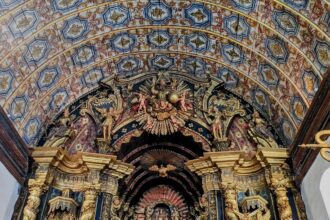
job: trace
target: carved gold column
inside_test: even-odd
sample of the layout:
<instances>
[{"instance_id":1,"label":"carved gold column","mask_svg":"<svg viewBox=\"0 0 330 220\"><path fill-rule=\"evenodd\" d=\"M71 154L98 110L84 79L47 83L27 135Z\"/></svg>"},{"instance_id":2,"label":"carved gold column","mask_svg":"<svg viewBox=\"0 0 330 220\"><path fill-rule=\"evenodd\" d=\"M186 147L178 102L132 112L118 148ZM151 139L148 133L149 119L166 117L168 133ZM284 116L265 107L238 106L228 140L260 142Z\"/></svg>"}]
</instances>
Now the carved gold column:
<instances>
[{"instance_id":1,"label":"carved gold column","mask_svg":"<svg viewBox=\"0 0 330 220\"><path fill-rule=\"evenodd\" d=\"M280 217L281 220L291 220L292 218L292 212L291 207L289 203L289 199L287 195L287 190L289 187L289 179L285 176L283 172L279 171L280 172L275 172L269 171L271 172L270 185L271 188L274 192L276 196L276 200Z\"/></svg>"},{"instance_id":2,"label":"carved gold column","mask_svg":"<svg viewBox=\"0 0 330 220\"><path fill-rule=\"evenodd\" d=\"M257 157L261 163L264 168L265 166L266 172L266 177L268 181L270 187L273 191L276 197L276 201L280 217L281 220L292 220L292 211L287 194L290 186L290 179L288 173L288 166L285 162L289 157L287 149L269 149L265 148L261 149L257 152Z\"/></svg>"},{"instance_id":3,"label":"carved gold column","mask_svg":"<svg viewBox=\"0 0 330 220\"><path fill-rule=\"evenodd\" d=\"M28 188L29 193L28 200L23 212L23 220L35 220L38 212L38 208L40 204L40 197L43 192L45 189L45 185L43 181L39 180L31 179L28 183L29 190Z\"/></svg>"},{"instance_id":4,"label":"carved gold column","mask_svg":"<svg viewBox=\"0 0 330 220\"><path fill-rule=\"evenodd\" d=\"M221 192L226 197L226 201L230 201L235 207L237 207L236 196L235 192L230 190L232 188L228 188L231 181L227 176L223 176L222 170L232 170L235 166L240 157L241 152L211 152L209 153L204 153L204 156L194 160L188 161L186 164L191 171L196 173L202 177L203 182L203 186L204 192L213 192L214 196L215 196L214 192ZM222 216L218 216L218 212L209 212L207 219L222 219ZM213 210L218 211L216 205L211 202L208 210ZM225 210L218 210L220 214ZM229 213L224 215L230 216ZM226 213L230 209L226 209ZM234 195L235 199L232 199Z\"/></svg>"},{"instance_id":5,"label":"carved gold column","mask_svg":"<svg viewBox=\"0 0 330 220\"><path fill-rule=\"evenodd\" d=\"M35 178L28 181L28 190L29 194L26 205L25 206L23 212L23 220L32 220L36 219L39 210L38 210L40 203L40 198L43 193L47 190L49 184L52 180L51 176L49 174L49 167L52 161L48 158L43 158L41 159L35 159L35 161L38 165L38 167L35 173ZM32 155L33 157L33 152Z\"/></svg>"},{"instance_id":6,"label":"carved gold column","mask_svg":"<svg viewBox=\"0 0 330 220\"><path fill-rule=\"evenodd\" d=\"M240 211L239 210L238 207L237 198L237 194L236 185L232 183L226 183L228 184L223 184L222 188L223 190L225 201L225 213L226 219L236 219L237 217L236 212Z\"/></svg>"},{"instance_id":7,"label":"carved gold column","mask_svg":"<svg viewBox=\"0 0 330 220\"><path fill-rule=\"evenodd\" d=\"M94 219L95 216L96 204L97 193L95 188L91 187L90 188L86 188L84 192L84 200L82 204L80 220L90 220Z\"/></svg>"}]
</instances>

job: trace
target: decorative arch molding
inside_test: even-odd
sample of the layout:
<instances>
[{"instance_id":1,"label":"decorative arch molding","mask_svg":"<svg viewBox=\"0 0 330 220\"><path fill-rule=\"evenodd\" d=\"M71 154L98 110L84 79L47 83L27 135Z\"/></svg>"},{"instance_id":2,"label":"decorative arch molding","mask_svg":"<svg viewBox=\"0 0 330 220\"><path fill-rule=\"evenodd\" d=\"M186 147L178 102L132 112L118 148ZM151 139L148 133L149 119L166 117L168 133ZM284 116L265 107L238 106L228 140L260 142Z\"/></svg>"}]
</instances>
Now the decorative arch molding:
<instances>
[{"instance_id":1,"label":"decorative arch molding","mask_svg":"<svg viewBox=\"0 0 330 220\"><path fill-rule=\"evenodd\" d=\"M211 139L211 135L208 126L206 127L204 123L203 126L199 124L199 122L193 119L190 121L196 125L197 125L197 128L202 128L206 131L206 135L204 135L190 128L189 127L189 122L184 125L180 130L180 133L188 137L192 137L194 141L201 144L204 151L211 151L211 146L212 144ZM113 148L117 150L120 150L122 145L130 142L132 138L136 138L141 136L144 133L138 128L134 128L136 129L129 132L128 132L116 140L112 143ZM119 129L120 128L115 129L118 131ZM208 136L208 138L206 137L204 136Z\"/></svg>"}]
</instances>

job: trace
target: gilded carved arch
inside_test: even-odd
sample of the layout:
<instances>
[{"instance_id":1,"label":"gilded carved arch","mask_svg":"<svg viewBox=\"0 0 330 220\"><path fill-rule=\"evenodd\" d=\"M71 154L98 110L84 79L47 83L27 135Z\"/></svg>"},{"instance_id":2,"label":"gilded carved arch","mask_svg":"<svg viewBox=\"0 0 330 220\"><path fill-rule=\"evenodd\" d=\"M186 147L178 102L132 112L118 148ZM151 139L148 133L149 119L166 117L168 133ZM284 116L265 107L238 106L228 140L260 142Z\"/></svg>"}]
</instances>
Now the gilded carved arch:
<instances>
[{"instance_id":1,"label":"gilded carved arch","mask_svg":"<svg viewBox=\"0 0 330 220\"><path fill-rule=\"evenodd\" d=\"M43 139L48 139L43 143L41 138L40 145L66 148L70 145L81 146L82 144L76 141L78 133L83 131L89 136L93 136L96 141L90 140L87 151L105 153L113 153L119 151L122 145L129 142L134 137L138 137L145 133L158 136L169 135L179 131L182 135L192 137L196 143L201 143L204 151L225 150L230 146L229 131L235 118L240 118L249 123L248 136L259 146L278 147L282 143L278 135L274 135L274 129L266 130L267 125L258 112L250 105L242 99L224 89L222 81L210 75L202 79L191 75L175 71L161 71L155 72L150 72L127 78L111 77L104 80L100 83L100 88L89 94L66 109L56 122L49 125L45 123ZM72 152L82 149L73 147ZM88 123L93 125L86 129Z\"/></svg>"}]
</instances>

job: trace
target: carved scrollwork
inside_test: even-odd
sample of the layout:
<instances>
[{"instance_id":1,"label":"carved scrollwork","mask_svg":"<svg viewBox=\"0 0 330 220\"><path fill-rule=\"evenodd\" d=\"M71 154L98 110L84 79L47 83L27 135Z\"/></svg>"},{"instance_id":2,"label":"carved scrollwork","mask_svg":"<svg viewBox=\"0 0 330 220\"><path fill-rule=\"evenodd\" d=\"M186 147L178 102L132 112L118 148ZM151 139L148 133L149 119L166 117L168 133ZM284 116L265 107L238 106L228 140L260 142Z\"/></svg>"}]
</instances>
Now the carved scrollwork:
<instances>
[{"instance_id":1,"label":"carved scrollwork","mask_svg":"<svg viewBox=\"0 0 330 220\"><path fill-rule=\"evenodd\" d=\"M244 109L239 100L234 97L227 97L222 93L217 93L219 94L214 94L209 97L207 104L207 110L203 110L204 112L204 116L210 126L210 129L213 135L213 144L216 150L219 151L227 148L230 143L227 137L228 133L229 125L230 127L231 122L236 115L244 116L246 113Z\"/></svg>"}]
</instances>

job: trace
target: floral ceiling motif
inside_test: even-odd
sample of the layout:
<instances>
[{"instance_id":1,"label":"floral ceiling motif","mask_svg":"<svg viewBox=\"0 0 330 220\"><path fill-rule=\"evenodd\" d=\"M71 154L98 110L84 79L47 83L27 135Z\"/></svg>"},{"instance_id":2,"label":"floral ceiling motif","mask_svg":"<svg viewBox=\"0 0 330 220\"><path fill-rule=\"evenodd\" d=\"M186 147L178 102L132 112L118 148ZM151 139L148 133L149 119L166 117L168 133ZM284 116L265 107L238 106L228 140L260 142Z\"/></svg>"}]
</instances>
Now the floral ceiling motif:
<instances>
[{"instance_id":1,"label":"floral ceiling motif","mask_svg":"<svg viewBox=\"0 0 330 220\"><path fill-rule=\"evenodd\" d=\"M18 130L27 143L35 136L45 119L45 113L53 109L59 111L83 95L95 89L99 81L114 74L125 77L148 71L174 69L201 77L212 74L224 80L226 88L252 104L264 114L288 140L292 140L322 80L322 76L330 65L329 6L326 1L297 0L243 1L238 0L220 1L175 1L171 0L157 1L124 1L50 0L46 1L26 0L16 0L4 1L0 0L0 22L1 26L0 47L0 104L5 109Z\"/></svg>"}]
</instances>

